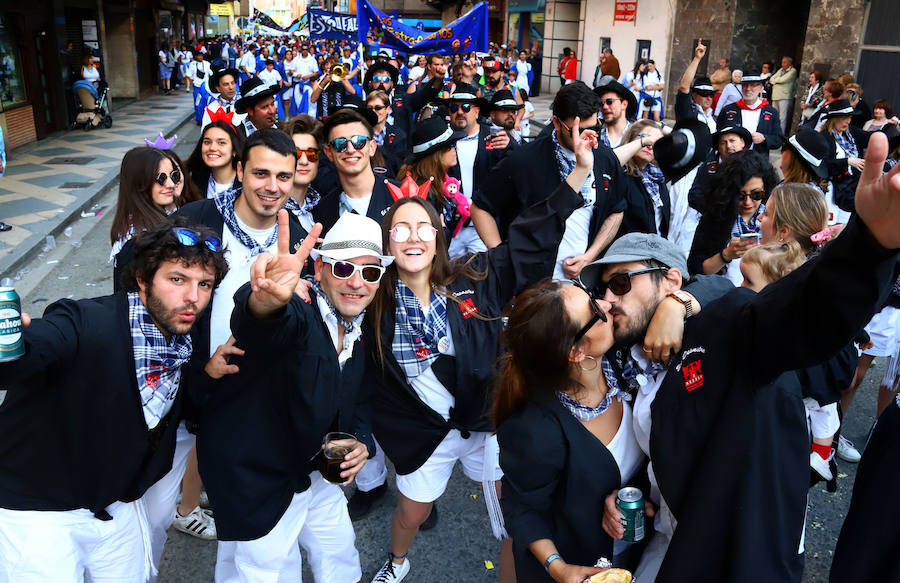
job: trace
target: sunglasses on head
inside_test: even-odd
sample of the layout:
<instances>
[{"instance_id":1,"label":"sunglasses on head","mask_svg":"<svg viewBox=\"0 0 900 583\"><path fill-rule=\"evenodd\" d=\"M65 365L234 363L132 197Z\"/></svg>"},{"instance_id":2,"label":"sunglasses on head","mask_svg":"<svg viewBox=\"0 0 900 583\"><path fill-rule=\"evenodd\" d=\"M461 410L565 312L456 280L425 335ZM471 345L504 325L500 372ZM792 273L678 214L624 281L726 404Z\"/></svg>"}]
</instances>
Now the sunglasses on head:
<instances>
[{"instance_id":1,"label":"sunglasses on head","mask_svg":"<svg viewBox=\"0 0 900 583\"><path fill-rule=\"evenodd\" d=\"M367 105L368 109L378 112L379 112L387 108L389 106L381 105Z\"/></svg>"},{"instance_id":2,"label":"sunglasses on head","mask_svg":"<svg viewBox=\"0 0 900 583\"><path fill-rule=\"evenodd\" d=\"M448 108L451 114L457 113L457 111L462 110L463 113L469 113L472 108L472 103L463 103L461 104L451 104Z\"/></svg>"},{"instance_id":3,"label":"sunglasses on head","mask_svg":"<svg viewBox=\"0 0 900 583\"><path fill-rule=\"evenodd\" d=\"M298 161L305 154L309 162L314 162L318 161L320 154L318 148L301 148L297 147L296 150Z\"/></svg>"},{"instance_id":4,"label":"sunglasses on head","mask_svg":"<svg viewBox=\"0 0 900 583\"><path fill-rule=\"evenodd\" d=\"M397 224L390 230L391 238L394 242L400 243L407 242L410 238L413 230L407 225ZM416 227L416 233L419 240L425 242L433 241L436 237L437 229L430 225L422 225Z\"/></svg>"},{"instance_id":5,"label":"sunglasses on head","mask_svg":"<svg viewBox=\"0 0 900 583\"><path fill-rule=\"evenodd\" d=\"M160 186L165 186L167 180L171 179L173 184L178 185L181 181L182 177L181 170L176 169L167 174L163 172L159 173L154 179L156 183Z\"/></svg>"},{"instance_id":6,"label":"sunglasses on head","mask_svg":"<svg viewBox=\"0 0 900 583\"><path fill-rule=\"evenodd\" d=\"M352 144L355 150L360 150L365 147L370 139L368 136L359 135L355 135L349 138L336 138L329 142L329 146L335 151L340 153L347 152L348 144Z\"/></svg>"},{"instance_id":7,"label":"sunglasses on head","mask_svg":"<svg viewBox=\"0 0 900 583\"><path fill-rule=\"evenodd\" d=\"M388 75L373 75L372 77L372 81L376 83L387 83L391 82L391 77Z\"/></svg>"},{"instance_id":8,"label":"sunglasses on head","mask_svg":"<svg viewBox=\"0 0 900 583\"><path fill-rule=\"evenodd\" d=\"M607 289L611 290L616 296L622 296L630 292L632 288L631 278L638 275L649 273L656 271L668 271L668 267L655 267L623 273L618 273L611 276L607 282L600 282L599 286L594 292L597 297L603 297Z\"/></svg>"},{"instance_id":9,"label":"sunglasses on head","mask_svg":"<svg viewBox=\"0 0 900 583\"><path fill-rule=\"evenodd\" d=\"M349 279L358 271L362 279L365 283L374 284L379 282L385 271L385 267L378 265L360 265L345 261L322 257L323 262L331 265L332 275L339 279L345 280Z\"/></svg>"},{"instance_id":10,"label":"sunglasses on head","mask_svg":"<svg viewBox=\"0 0 900 583\"><path fill-rule=\"evenodd\" d=\"M173 232L180 243L184 246L196 246L201 242L213 252L219 252L223 249L222 242L219 238L212 236L208 236L201 239L202 236L200 232L190 229L181 227L173 228Z\"/></svg>"},{"instance_id":11,"label":"sunglasses on head","mask_svg":"<svg viewBox=\"0 0 900 583\"><path fill-rule=\"evenodd\" d=\"M761 201L765 195L765 191L759 190L757 191L753 191L749 193L744 193L742 192L738 194L738 200L741 201L748 197L755 201Z\"/></svg>"},{"instance_id":12,"label":"sunglasses on head","mask_svg":"<svg viewBox=\"0 0 900 583\"><path fill-rule=\"evenodd\" d=\"M607 315L596 302L601 296L593 291L588 289L578 280L572 280L572 284L586 292L589 297L589 304L593 314L591 318L576 334L573 340L573 344L577 343L598 321L603 321L604 323L608 321Z\"/></svg>"}]
</instances>

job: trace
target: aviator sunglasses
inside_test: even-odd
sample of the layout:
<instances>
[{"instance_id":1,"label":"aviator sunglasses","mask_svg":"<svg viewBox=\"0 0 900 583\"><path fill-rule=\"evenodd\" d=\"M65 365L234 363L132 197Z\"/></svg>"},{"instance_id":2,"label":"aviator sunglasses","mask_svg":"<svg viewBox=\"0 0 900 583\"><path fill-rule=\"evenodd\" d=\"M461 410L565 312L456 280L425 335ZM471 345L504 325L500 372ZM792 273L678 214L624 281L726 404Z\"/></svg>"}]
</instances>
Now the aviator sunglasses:
<instances>
[{"instance_id":1,"label":"aviator sunglasses","mask_svg":"<svg viewBox=\"0 0 900 583\"><path fill-rule=\"evenodd\" d=\"M362 279L365 283L374 284L379 282L385 271L385 267L378 265L360 265L349 262L327 258L323 256L322 259L324 263L330 264L333 276L339 279L346 280L351 278L355 272L359 272Z\"/></svg>"},{"instance_id":2,"label":"aviator sunglasses","mask_svg":"<svg viewBox=\"0 0 900 583\"><path fill-rule=\"evenodd\" d=\"M348 144L352 144L355 150L360 150L365 147L370 139L368 136L359 135L355 135L349 138L336 138L329 142L329 146L335 151L340 153L347 152Z\"/></svg>"},{"instance_id":3,"label":"aviator sunglasses","mask_svg":"<svg viewBox=\"0 0 900 583\"><path fill-rule=\"evenodd\" d=\"M181 227L173 228L173 232L181 245L190 247L197 246L201 242L213 252L219 252L223 249L222 241L218 238L211 235L201 239L202 236L200 232L190 229Z\"/></svg>"},{"instance_id":4,"label":"aviator sunglasses","mask_svg":"<svg viewBox=\"0 0 900 583\"><path fill-rule=\"evenodd\" d=\"M167 174L163 172L159 173L154 179L156 183L160 186L165 186L168 179L171 179L174 185L178 185L181 181L182 175L180 170L176 169Z\"/></svg>"}]
</instances>

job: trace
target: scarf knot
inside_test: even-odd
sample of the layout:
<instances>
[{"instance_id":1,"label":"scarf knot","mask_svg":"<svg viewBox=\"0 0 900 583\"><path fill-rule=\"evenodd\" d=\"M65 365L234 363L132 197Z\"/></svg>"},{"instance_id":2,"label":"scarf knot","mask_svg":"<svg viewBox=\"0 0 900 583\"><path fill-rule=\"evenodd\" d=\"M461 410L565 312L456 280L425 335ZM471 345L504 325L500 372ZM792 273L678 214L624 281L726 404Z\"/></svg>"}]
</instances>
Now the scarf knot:
<instances>
[{"instance_id":1,"label":"scarf knot","mask_svg":"<svg viewBox=\"0 0 900 583\"><path fill-rule=\"evenodd\" d=\"M447 315L447 298L432 289L429 309L426 314L419 300L411 289L398 279L394 292L396 302L394 337L392 343L392 350L408 379L415 378L427 370L449 345L448 339L449 327Z\"/></svg>"},{"instance_id":2,"label":"scarf knot","mask_svg":"<svg viewBox=\"0 0 900 583\"><path fill-rule=\"evenodd\" d=\"M614 371L607 358L605 356L600 359L603 374L608 385L608 390L603 400L595 407L586 406L567 394L561 391L555 391L556 396L560 403L565 406L574 417L583 421L589 421L605 413L611 405L613 398L626 402L631 400L631 395L621 389Z\"/></svg>"},{"instance_id":3,"label":"scarf knot","mask_svg":"<svg viewBox=\"0 0 900 583\"><path fill-rule=\"evenodd\" d=\"M241 186L226 191L217 196L214 200L217 209L223 218L224 222L226 226L240 243L251 251L251 258L263 252L277 241L278 231L277 222L273 231L266 241L264 245L261 245L241 228L235 215L234 206L237 199L241 194L242 190Z\"/></svg>"}]
</instances>

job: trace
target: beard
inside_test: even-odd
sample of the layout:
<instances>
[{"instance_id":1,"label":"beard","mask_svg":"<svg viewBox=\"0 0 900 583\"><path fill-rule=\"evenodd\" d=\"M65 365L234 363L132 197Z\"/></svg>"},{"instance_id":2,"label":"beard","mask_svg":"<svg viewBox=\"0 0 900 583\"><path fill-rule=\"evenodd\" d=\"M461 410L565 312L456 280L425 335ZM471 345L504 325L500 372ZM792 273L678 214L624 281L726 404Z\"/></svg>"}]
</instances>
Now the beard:
<instances>
[{"instance_id":1,"label":"beard","mask_svg":"<svg viewBox=\"0 0 900 583\"><path fill-rule=\"evenodd\" d=\"M196 321L196 316L199 312L196 304L190 303L172 309L168 309L160 298L154 295L152 285L148 285L145 295L146 297L145 306L151 318L160 330L169 336L180 335L187 334L193 326L193 322L189 323L179 322L177 318L178 314L189 311L194 312Z\"/></svg>"},{"instance_id":2,"label":"beard","mask_svg":"<svg viewBox=\"0 0 900 583\"><path fill-rule=\"evenodd\" d=\"M619 307L614 304L608 313L612 316L619 315L623 315L627 318L624 323L618 322L614 322L614 340L617 345L624 347L630 347L639 343L643 344L643 340L646 334L647 329L659 303L659 299L651 306L641 306L639 313L626 313Z\"/></svg>"}]
</instances>

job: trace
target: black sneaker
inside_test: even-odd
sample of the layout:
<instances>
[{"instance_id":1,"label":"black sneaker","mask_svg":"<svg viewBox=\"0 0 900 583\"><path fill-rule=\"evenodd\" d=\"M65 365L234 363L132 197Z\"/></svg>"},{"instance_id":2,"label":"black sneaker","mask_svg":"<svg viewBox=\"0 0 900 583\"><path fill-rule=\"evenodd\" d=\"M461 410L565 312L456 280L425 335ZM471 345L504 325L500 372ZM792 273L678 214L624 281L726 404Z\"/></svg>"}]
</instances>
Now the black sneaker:
<instances>
[{"instance_id":1,"label":"black sneaker","mask_svg":"<svg viewBox=\"0 0 900 583\"><path fill-rule=\"evenodd\" d=\"M348 502L348 509L349 515L352 521L358 520L366 516L370 511L373 505L385 495L386 491L386 484L382 484L372 490L365 492L357 489L355 493L350 498Z\"/></svg>"},{"instance_id":2,"label":"black sneaker","mask_svg":"<svg viewBox=\"0 0 900 583\"><path fill-rule=\"evenodd\" d=\"M438 521L438 513L436 503L434 503L430 514L429 515L419 528L420 531L425 531L433 529L437 525Z\"/></svg>"},{"instance_id":3,"label":"black sneaker","mask_svg":"<svg viewBox=\"0 0 900 583\"><path fill-rule=\"evenodd\" d=\"M13 227L10 225L4 222L0 221L0 232L5 232L10 231Z\"/></svg>"}]
</instances>

